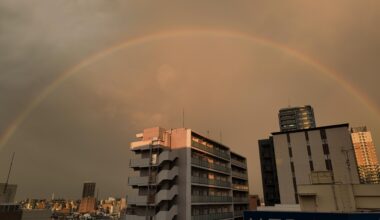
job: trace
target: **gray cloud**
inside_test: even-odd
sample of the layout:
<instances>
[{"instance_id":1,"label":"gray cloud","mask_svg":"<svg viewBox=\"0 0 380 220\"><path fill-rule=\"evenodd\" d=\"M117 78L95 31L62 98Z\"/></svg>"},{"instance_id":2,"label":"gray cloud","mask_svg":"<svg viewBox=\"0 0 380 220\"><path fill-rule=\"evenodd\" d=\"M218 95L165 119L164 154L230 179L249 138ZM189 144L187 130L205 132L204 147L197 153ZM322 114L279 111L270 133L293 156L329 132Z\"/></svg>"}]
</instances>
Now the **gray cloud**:
<instances>
[{"instance_id":1,"label":"gray cloud","mask_svg":"<svg viewBox=\"0 0 380 220\"><path fill-rule=\"evenodd\" d=\"M313 104L319 125L348 122L355 126L365 124L372 130L377 146L380 135L379 116L369 110L358 100L336 83L320 74L316 69L277 49L242 40L212 36L184 37L155 40L118 51L88 66L62 84L41 103L20 127L4 148L0 150L0 175L5 177L11 152L15 151L17 155L12 181L19 184L18 198L33 197L47 197L53 192L62 197L79 198L82 181L91 180L97 181L102 196L123 196L129 191L126 186L130 154L128 147L135 134L145 127L160 125L168 128L181 126L181 111L184 106L186 114L186 126L205 134L208 129L213 138L219 139L219 132L223 132L223 141L239 152L248 156L251 192L261 194L261 186L257 148L257 140L268 136L270 132L277 131L277 111L288 104L289 97L292 105ZM299 50L329 66L371 98L376 106L380 106L380 100L377 84L378 80L380 33L378 26L380 19L379 1L320 1L316 2L294 1L279 2L257 1L194 1L185 3L136 1L14 1L6 0L0 3L0 131L4 132L8 125L45 87L64 71L94 53L125 40L159 31L192 28L235 30L266 38Z\"/></svg>"}]
</instances>

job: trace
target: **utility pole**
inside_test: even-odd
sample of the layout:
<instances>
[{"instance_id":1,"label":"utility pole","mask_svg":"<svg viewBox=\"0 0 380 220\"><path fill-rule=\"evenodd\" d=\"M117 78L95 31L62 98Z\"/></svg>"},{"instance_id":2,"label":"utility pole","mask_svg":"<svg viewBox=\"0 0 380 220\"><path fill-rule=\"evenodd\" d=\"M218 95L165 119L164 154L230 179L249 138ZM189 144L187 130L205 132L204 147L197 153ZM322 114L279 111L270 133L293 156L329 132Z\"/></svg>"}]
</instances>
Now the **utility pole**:
<instances>
[{"instance_id":1,"label":"utility pole","mask_svg":"<svg viewBox=\"0 0 380 220\"><path fill-rule=\"evenodd\" d=\"M15 152L13 152L11 161L7 177L5 185L3 192L3 194L5 194L7 190L8 185L11 172L11 170L12 168L15 155Z\"/></svg>"}]
</instances>

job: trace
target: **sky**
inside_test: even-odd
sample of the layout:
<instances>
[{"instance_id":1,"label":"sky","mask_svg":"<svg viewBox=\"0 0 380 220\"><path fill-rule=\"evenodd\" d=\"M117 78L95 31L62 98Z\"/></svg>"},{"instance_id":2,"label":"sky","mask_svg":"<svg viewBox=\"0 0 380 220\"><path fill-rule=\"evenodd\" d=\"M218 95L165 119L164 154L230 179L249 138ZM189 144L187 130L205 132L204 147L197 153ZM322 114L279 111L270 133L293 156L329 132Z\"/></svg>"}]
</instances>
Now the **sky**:
<instances>
[{"instance_id":1,"label":"sky","mask_svg":"<svg viewBox=\"0 0 380 220\"><path fill-rule=\"evenodd\" d=\"M372 132L379 156L380 136L380 94L378 85L380 64L380 2L376 0L269 1L180 1L58 0L54 1L44 0L26 1L1 0L0 6L0 133L2 138L0 148L0 182L5 181L12 152L16 154L10 181L19 185L16 199L33 198L49 198L53 192L56 197L75 199L80 198L83 181L95 181L101 197L122 197L130 193L127 183L131 154L128 144L146 127L161 126L167 128L182 127L182 109L185 109L185 126L218 140L222 133L222 142L248 158L250 193L262 195L262 190L257 141L278 130L277 110L284 107L311 104L314 108L317 125L328 125L347 122L352 126L366 125Z\"/></svg>"}]
</instances>

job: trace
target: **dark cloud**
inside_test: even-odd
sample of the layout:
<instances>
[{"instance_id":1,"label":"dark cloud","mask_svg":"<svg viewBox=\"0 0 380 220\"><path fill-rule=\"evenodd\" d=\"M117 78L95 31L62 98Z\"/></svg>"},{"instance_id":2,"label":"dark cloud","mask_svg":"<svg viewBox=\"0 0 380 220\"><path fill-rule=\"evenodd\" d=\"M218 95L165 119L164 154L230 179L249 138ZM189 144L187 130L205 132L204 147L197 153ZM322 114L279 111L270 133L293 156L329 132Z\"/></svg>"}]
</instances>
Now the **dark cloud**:
<instances>
[{"instance_id":1,"label":"dark cloud","mask_svg":"<svg viewBox=\"0 0 380 220\"><path fill-rule=\"evenodd\" d=\"M223 141L236 151L248 156L251 193L261 193L261 186L257 148L257 140L268 136L270 132L278 130L277 119L277 109L288 105L289 100L292 105L310 104L314 106L318 124L323 125L335 123L348 122L355 126L366 124L373 132L375 141L380 138L379 117L339 84L320 73L317 69L277 49L248 41L217 36L185 36L151 41L120 50L82 69L74 76L65 81L38 106L22 124L4 148L0 150L0 175L5 177L11 153L16 151L16 161L11 181L19 184L18 198L31 197L47 197L54 192L57 196L79 198L82 182L88 180L97 181L102 196L123 196L129 191L126 185L129 172L129 142L134 139L134 134L146 127L159 125L169 128L181 126L181 111L185 107L186 125L202 133L210 132L211 137L218 139L222 131ZM337 71L339 75L354 85L371 99L376 107L380 106L380 99L377 85L379 64L379 36L380 6L378 1L320 1L316 2L294 1L279 2L257 1L194 1L179 4L167 1L154 2L140 1L13 1L7 0L0 3L0 89L0 131L4 132L7 127L45 87L64 71L94 53L125 40L159 31L192 28L235 30L266 38L299 50Z\"/></svg>"}]
</instances>

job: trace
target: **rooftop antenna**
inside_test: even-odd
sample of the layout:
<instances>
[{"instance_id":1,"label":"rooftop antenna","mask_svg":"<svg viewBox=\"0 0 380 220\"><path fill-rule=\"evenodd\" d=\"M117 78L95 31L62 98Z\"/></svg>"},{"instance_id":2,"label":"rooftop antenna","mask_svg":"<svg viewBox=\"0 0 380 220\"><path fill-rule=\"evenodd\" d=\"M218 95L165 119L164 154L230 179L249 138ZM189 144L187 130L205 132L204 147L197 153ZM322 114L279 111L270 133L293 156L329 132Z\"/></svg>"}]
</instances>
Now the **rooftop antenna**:
<instances>
[{"instance_id":1,"label":"rooftop antenna","mask_svg":"<svg viewBox=\"0 0 380 220\"><path fill-rule=\"evenodd\" d=\"M290 109L291 105L290 98L288 96L288 106Z\"/></svg>"},{"instance_id":2,"label":"rooftop antenna","mask_svg":"<svg viewBox=\"0 0 380 220\"><path fill-rule=\"evenodd\" d=\"M11 161L7 177L5 185L3 192L3 194L5 194L7 190L8 185L11 171L13 164L15 153L16 152L13 152Z\"/></svg>"},{"instance_id":3,"label":"rooftop antenna","mask_svg":"<svg viewBox=\"0 0 380 220\"><path fill-rule=\"evenodd\" d=\"M207 137L210 138L210 132L211 131L207 130Z\"/></svg>"},{"instance_id":4,"label":"rooftop antenna","mask_svg":"<svg viewBox=\"0 0 380 220\"><path fill-rule=\"evenodd\" d=\"M185 111L183 107L182 110L182 127L185 128Z\"/></svg>"},{"instance_id":5,"label":"rooftop antenna","mask_svg":"<svg viewBox=\"0 0 380 220\"><path fill-rule=\"evenodd\" d=\"M221 130L219 134L220 136L220 141L222 144L222 132Z\"/></svg>"}]
</instances>

